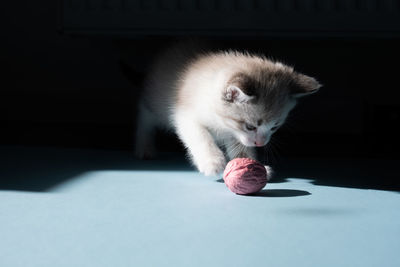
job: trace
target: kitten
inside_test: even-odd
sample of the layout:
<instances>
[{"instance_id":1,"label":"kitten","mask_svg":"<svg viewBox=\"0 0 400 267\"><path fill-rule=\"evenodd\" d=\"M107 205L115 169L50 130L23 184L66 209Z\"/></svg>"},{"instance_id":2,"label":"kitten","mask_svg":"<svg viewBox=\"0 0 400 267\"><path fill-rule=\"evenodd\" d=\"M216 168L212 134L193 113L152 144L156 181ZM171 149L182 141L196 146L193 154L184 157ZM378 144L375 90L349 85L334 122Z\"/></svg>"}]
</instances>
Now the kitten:
<instances>
[{"instance_id":1,"label":"kitten","mask_svg":"<svg viewBox=\"0 0 400 267\"><path fill-rule=\"evenodd\" d=\"M292 68L281 63L272 61L264 57L236 51L203 52L181 45L169 50L156 61L147 80L139 106L139 113L136 137L136 155L142 158L151 157L154 152L154 130L158 127L173 130L185 146L192 162L200 172L208 176L220 174L224 170L227 160L239 157L256 158L255 147L265 146L269 141L272 135L284 122L289 113L293 108L300 97L316 92L321 86L315 79L297 72Z\"/></svg>"}]
</instances>

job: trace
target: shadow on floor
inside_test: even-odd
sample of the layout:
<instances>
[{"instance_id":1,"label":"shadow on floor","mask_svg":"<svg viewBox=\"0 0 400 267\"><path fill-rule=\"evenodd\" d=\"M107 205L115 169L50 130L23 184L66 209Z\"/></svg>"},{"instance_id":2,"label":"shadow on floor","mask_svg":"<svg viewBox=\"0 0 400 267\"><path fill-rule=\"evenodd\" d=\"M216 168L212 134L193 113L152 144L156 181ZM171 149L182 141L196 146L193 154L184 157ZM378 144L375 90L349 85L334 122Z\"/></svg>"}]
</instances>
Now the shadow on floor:
<instances>
[{"instance_id":1,"label":"shadow on floor","mask_svg":"<svg viewBox=\"0 0 400 267\"><path fill-rule=\"evenodd\" d=\"M312 194L307 191L302 190L284 189L264 189L254 194L249 195L249 196L256 197L294 197L311 195Z\"/></svg>"},{"instance_id":2,"label":"shadow on floor","mask_svg":"<svg viewBox=\"0 0 400 267\"><path fill-rule=\"evenodd\" d=\"M188 171L195 170L181 154L175 154L161 155L159 159L148 161L136 161L130 151L121 151L78 149L29 147L3 146L0 150L0 190L13 190L41 192L50 190L55 186L84 172L100 170L131 170ZM400 183L398 167L400 162L393 160L363 159L283 159L275 168L275 175L270 183L284 183L288 177L311 179L313 184L319 185L396 191L400 192ZM295 190L279 189L262 191L258 196L273 197L284 197L308 195L308 192ZM224 182L220 178L217 182Z\"/></svg>"},{"instance_id":3,"label":"shadow on floor","mask_svg":"<svg viewBox=\"0 0 400 267\"><path fill-rule=\"evenodd\" d=\"M275 169L276 175L272 178L272 183L278 183L285 182L288 177L293 178L300 178L311 179L313 184L317 185L345 187L352 188L386 190L400 192L400 178L398 166L400 166L400 160L378 159L344 158L340 159L331 159L327 158L321 159L310 158L308 159L284 159Z\"/></svg>"},{"instance_id":4,"label":"shadow on floor","mask_svg":"<svg viewBox=\"0 0 400 267\"><path fill-rule=\"evenodd\" d=\"M5 146L0 148L0 190L8 190L31 191L37 192L48 191L55 186L79 175L84 172L100 170L139 170L186 171L194 170L184 159L184 157L179 155L168 155L168 157L161 155L159 159L155 160L143 161L136 160L129 151L115 151L97 150L79 149L24 147Z\"/></svg>"}]
</instances>

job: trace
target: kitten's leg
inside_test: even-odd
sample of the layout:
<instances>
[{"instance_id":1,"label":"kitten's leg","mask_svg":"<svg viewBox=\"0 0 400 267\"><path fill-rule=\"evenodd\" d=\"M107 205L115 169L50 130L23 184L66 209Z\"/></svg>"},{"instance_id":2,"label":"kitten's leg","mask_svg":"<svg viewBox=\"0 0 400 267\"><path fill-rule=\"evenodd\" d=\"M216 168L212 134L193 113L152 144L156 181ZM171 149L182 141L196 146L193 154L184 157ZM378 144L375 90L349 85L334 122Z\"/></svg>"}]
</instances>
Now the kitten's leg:
<instances>
[{"instance_id":1,"label":"kitten's leg","mask_svg":"<svg viewBox=\"0 0 400 267\"><path fill-rule=\"evenodd\" d=\"M175 117L175 124L178 136L184 144L189 152L193 162L201 173L205 174L207 176L217 175L223 172L226 164L226 160L223 153L216 144L210 132L203 126L191 118L188 118L187 113L180 111Z\"/></svg>"},{"instance_id":2,"label":"kitten's leg","mask_svg":"<svg viewBox=\"0 0 400 267\"><path fill-rule=\"evenodd\" d=\"M155 134L156 120L153 114L144 106L140 104L139 110L135 140L135 157L142 159L149 159L154 158L155 154L154 136Z\"/></svg>"},{"instance_id":3,"label":"kitten's leg","mask_svg":"<svg viewBox=\"0 0 400 267\"><path fill-rule=\"evenodd\" d=\"M254 147L247 147L242 144L238 141L233 139L229 139L225 141L226 152L230 160L234 159L235 158L251 158L257 160L257 155L256 151ZM267 179L268 181L272 178L273 172L272 168L269 166L265 165L265 166L267 173Z\"/></svg>"}]
</instances>

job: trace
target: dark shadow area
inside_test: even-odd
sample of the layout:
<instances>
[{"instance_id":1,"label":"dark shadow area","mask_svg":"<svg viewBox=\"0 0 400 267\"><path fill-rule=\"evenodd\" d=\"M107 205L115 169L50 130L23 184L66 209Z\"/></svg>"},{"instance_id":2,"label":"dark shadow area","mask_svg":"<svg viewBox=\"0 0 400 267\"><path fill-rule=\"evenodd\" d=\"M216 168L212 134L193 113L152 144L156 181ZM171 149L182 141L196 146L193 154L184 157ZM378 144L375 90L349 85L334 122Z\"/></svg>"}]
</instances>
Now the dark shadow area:
<instances>
[{"instance_id":1,"label":"dark shadow area","mask_svg":"<svg viewBox=\"0 0 400 267\"><path fill-rule=\"evenodd\" d=\"M391 63L400 61L400 39L399 28L398 6L382 5L366 8L363 1L351 1L359 4L334 7L330 5L310 4L318 1L188 1L199 6L190 8L187 4L177 7L174 3L187 1L94 1L43 1L39 4L33 1L24 0L4 2L1 27L3 40L0 44L0 64L4 69L0 85L0 145L5 146L0 152L0 189L44 191L85 171L107 169L130 170L192 170L190 164L183 158L182 147L173 134L156 136L162 151L176 153L177 157L165 156L156 161L140 162L133 159L131 153L135 128L135 114L144 76L156 55L180 37L200 38L216 44L218 48L231 48L258 53L294 66L296 70L315 77L325 86L316 95L302 99L289 117L286 124L274 135L279 142L267 150L279 152L279 157L268 151L260 161L272 164L276 173L271 183L283 182L290 177L312 179L318 185L399 191L400 109L398 83L398 68L391 67ZM331 21L332 17L324 15L329 5L337 20ZM138 10L127 4L140 3ZM383 19L370 20L372 13ZM232 14L233 9L242 20L237 20ZM167 17L170 24L165 23L160 14ZM303 15L304 21L291 14ZM213 2L225 4L212 7ZM280 160L283 156L294 160ZM319 18L327 24L318 24ZM49 149L36 147L59 147ZM89 29L100 29L94 32Z\"/></svg>"},{"instance_id":2,"label":"dark shadow area","mask_svg":"<svg viewBox=\"0 0 400 267\"><path fill-rule=\"evenodd\" d=\"M395 191L400 192L400 182L398 166L400 165L400 161L396 160L363 158L309 158L307 159L301 158L291 159L283 159L275 168L275 175L271 182L274 183L283 183L289 178L298 178L311 179L313 184L318 185L343 187L365 189L373 189Z\"/></svg>"},{"instance_id":3,"label":"dark shadow area","mask_svg":"<svg viewBox=\"0 0 400 267\"><path fill-rule=\"evenodd\" d=\"M248 196L259 197L294 197L311 195L312 194L308 192L303 190L283 189L264 189L256 193L248 195Z\"/></svg>"},{"instance_id":4,"label":"dark shadow area","mask_svg":"<svg viewBox=\"0 0 400 267\"><path fill-rule=\"evenodd\" d=\"M84 172L101 170L172 171L191 171L195 170L182 153L161 153L156 159L143 161L135 159L131 151L115 150L40 147L2 146L0 152L0 190L47 191L53 187L77 176ZM400 191L400 181L398 173L399 160L367 159L341 159L334 158L330 159L302 158L288 159L282 158L280 162L274 166L275 173L270 183L284 183L289 178L300 178L312 180L313 184L318 185L381 190ZM306 195L304 191L278 189L274 190L261 191L260 196L272 197ZM224 183L222 178L215 181L220 183Z\"/></svg>"},{"instance_id":5,"label":"dark shadow area","mask_svg":"<svg viewBox=\"0 0 400 267\"><path fill-rule=\"evenodd\" d=\"M55 186L88 171L103 170L172 171L189 171L193 169L183 156L178 154L159 155L159 159L142 161L134 158L131 152L127 151L99 150L94 149L90 150L86 149L56 148L22 147L5 146L0 149L0 159L1 163L0 174L0 190L10 190L33 191L40 192L50 190Z\"/></svg>"}]
</instances>

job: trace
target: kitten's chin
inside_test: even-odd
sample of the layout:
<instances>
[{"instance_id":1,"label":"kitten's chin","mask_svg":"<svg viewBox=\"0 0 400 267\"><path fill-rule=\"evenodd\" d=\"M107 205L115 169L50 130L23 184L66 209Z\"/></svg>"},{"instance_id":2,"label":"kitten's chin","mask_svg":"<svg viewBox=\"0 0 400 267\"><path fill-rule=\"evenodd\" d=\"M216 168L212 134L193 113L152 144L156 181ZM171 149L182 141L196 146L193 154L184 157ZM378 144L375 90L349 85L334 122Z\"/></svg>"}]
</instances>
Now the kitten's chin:
<instances>
[{"instance_id":1,"label":"kitten's chin","mask_svg":"<svg viewBox=\"0 0 400 267\"><path fill-rule=\"evenodd\" d=\"M249 143L245 143L247 144L242 143L244 146L249 147L262 147L266 145L267 144L261 144Z\"/></svg>"}]
</instances>

